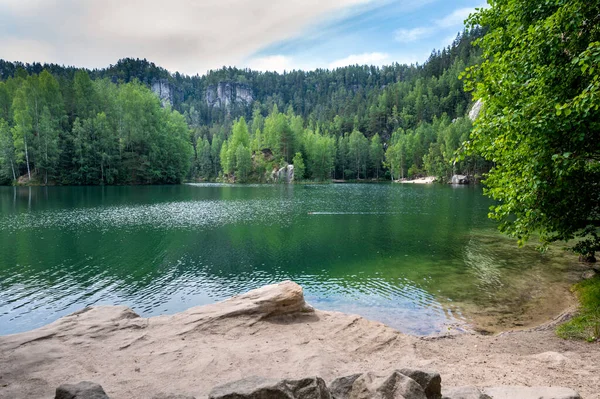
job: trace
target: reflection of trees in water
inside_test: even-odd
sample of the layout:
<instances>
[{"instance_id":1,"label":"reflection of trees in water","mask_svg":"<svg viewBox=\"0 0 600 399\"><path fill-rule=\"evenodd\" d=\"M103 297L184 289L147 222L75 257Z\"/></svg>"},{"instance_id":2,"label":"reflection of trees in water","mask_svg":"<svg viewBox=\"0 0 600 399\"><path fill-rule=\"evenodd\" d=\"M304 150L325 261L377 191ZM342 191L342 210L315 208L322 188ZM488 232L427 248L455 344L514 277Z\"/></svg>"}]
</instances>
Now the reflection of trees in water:
<instances>
[{"instance_id":1,"label":"reflection of trees in water","mask_svg":"<svg viewBox=\"0 0 600 399\"><path fill-rule=\"evenodd\" d=\"M10 235L10 240L0 241L0 290L0 302L19 296L31 301L38 311L52 314L73 304L126 303L147 314L178 311L282 280L291 279L302 285L319 306L357 313L398 326L404 320L431 326L439 320L449 320L465 303L482 308L512 294L528 268L529 259L505 241L499 241L498 234L485 230L487 202L476 190L441 187L405 187L390 185L257 186L95 187L48 189L50 199L44 198L46 192L35 188L0 190L0 229ZM473 235L476 227L490 235ZM21 288L20 295L13 290Z\"/></svg>"}]
</instances>

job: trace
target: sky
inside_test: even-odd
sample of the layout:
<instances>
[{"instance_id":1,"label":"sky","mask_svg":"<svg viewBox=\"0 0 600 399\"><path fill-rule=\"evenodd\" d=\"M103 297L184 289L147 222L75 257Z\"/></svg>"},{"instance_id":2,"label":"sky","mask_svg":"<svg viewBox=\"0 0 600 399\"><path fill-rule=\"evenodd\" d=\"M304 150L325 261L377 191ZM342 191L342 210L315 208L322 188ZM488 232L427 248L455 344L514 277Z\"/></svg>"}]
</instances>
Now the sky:
<instances>
[{"instance_id":1,"label":"sky","mask_svg":"<svg viewBox=\"0 0 600 399\"><path fill-rule=\"evenodd\" d=\"M486 6L483 0L213 0L0 0L0 59L11 61L54 63L91 68L104 68L122 58L145 58L170 71L194 75L225 66L245 67L265 71L279 71L298 69L333 68L356 64L385 65L393 63L423 63L434 49L440 49L450 44L464 27L464 20L475 8Z\"/></svg>"}]
</instances>

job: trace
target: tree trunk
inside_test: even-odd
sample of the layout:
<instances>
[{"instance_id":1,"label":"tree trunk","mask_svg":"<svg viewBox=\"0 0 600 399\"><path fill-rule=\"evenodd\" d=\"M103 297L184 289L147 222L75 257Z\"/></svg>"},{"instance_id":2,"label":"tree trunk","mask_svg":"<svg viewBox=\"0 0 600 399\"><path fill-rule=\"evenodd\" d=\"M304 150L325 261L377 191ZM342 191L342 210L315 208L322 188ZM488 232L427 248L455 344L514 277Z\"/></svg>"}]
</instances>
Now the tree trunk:
<instances>
[{"instance_id":1,"label":"tree trunk","mask_svg":"<svg viewBox=\"0 0 600 399\"><path fill-rule=\"evenodd\" d=\"M12 168L13 179L14 181L17 180L13 161L11 158L11 170Z\"/></svg>"},{"instance_id":2,"label":"tree trunk","mask_svg":"<svg viewBox=\"0 0 600 399\"><path fill-rule=\"evenodd\" d=\"M29 162L28 149L26 137L24 135L24 146L25 150L26 162L27 167L28 175L29 180L31 180L31 174Z\"/></svg>"}]
</instances>

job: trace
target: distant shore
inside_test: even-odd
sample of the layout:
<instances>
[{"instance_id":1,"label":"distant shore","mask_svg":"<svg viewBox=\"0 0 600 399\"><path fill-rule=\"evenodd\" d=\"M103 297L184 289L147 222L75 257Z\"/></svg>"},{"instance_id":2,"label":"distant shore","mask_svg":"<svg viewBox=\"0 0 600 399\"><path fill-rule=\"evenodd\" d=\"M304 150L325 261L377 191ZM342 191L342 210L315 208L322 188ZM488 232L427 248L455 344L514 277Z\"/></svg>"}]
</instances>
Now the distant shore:
<instances>
[{"instance_id":1,"label":"distant shore","mask_svg":"<svg viewBox=\"0 0 600 399\"><path fill-rule=\"evenodd\" d=\"M410 184L431 184L437 181L437 178L432 176L428 176L428 177L419 178L411 180L406 180L402 179L397 181L397 183Z\"/></svg>"}]
</instances>

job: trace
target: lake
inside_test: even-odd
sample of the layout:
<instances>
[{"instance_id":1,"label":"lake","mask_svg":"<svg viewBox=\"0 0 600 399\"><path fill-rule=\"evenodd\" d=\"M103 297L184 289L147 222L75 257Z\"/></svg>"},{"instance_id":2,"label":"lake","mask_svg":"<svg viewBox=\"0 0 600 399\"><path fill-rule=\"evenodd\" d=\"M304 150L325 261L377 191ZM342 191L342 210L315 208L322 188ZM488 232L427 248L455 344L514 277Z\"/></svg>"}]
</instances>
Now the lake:
<instances>
[{"instance_id":1,"label":"lake","mask_svg":"<svg viewBox=\"0 0 600 399\"><path fill-rule=\"evenodd\" d=\"M555 249L542 255L531 246L521 249L498 233L487 215L491 201L482 195L481 187L388 184L246 185L190 184L175 186L92 187L0 187L0 334L10 334L37 328L88 305L121 304L129 306L143 316L175 313L191 307L211 303L268 284L290 279L304 286L307 301L317 308L359 314L413 334L434 334L455 327L474 325L491 331L547 318L563 307L567 288L573 277L571 269L576 257Z\"/></svg>"}]
</instances>

